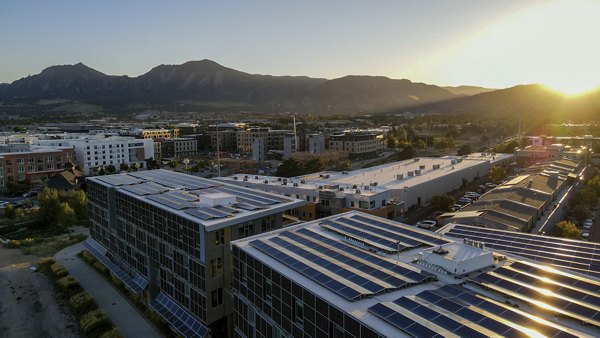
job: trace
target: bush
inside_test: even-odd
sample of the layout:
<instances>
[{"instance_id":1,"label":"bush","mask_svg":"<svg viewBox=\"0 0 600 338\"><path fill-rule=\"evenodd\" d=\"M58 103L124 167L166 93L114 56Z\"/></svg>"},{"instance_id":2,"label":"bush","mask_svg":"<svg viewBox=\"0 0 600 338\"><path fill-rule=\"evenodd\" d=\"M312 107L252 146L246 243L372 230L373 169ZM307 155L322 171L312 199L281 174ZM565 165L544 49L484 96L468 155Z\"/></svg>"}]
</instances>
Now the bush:
<instances>
[{"instance_id":1,"label":"bush","mask_svg":"<svg viewBox=\"0 0 600 338\"><path fill-rule=\"evenodd\" d=\"M59 263L55 263L50 266L50 270L51 269L53 275L57 278L61 278L67 276L68 274L68 272L64 266L63 266Z\"/></svg>"},{"instance_id":2,"label":"bush","mask_svg":"<svg viewBox=\"0 0 600 338\"><path fill-rule=\"evenodd\" d=\"M124 336L121 332L120 330L115 327L112 328L112 329L100 335L100 338L124 338Z\"/></svg>"},{"instance_id":3,"label":"bush","mask_svg":"<svg viewBox=\"0 0 600 338\"><path fill-rule=\"evenodd\" d=\"M57 262L51 257L45 257L38 260L37 264L39 267L50 266Z\"/></svg>"},{"instance_id":4,"label":"bush","mask_svg":"<svg viewBox=\"0 0 600 338\"><path fill-rule=\"evenodd\" d=\"M85 335L90 335L97 334L112 326L112 325L105 311L100 309L96 309L87 313L81 318L80 323L80 327L82 331Z\"/></svg>"},{"instance_id":5,"label":"bush","mask_svg":"<svg viewBox=\"0 0 600 338\"><path fill-rule=\"evenodd\" d=\"M43 239L38 237L39 238L26 238L26 239L21 241L21 246L26 247L27 247L43 242Z\"/></svg>"},{"instance_id":6,"label":"bush","mask_svg":"<svg viewBox=\"0 0 600 338\"><path fill-rule=\"evenodd\" d=\"M9 242L5 244L5 247L11 249L15 249L20 248L21 244L22 243L18 240L10 240Z\"/></svg>"},{"instance_id":7,"label":"bush","mask_svg":"<svg viewBox=\"0 0 600 338\"><path fill-rule=\"evenodd\" d=\"M149 318L163 333L170 332L171 332L170 326L168 322L156 312L150 308L148 308L145 312L147 318Z\"/></svg>"},{"instance_id":8,"label":"bush","mask_svg":"<svg viewBox=\"0 0 600 338\"><path fill-rule=\"evenodd\" d=\"M97 304L90 294L86 292L83 292L76 294L69 299L69 302L77 314L83 314L98 308Z\"/></svg>"},{"instance_id":9,"label":"bush","mask_svg":"<svg viewBox=\"0 0 600 338\"><path fill-rule=\"evenodd\" d=\"M87 250L83 250L80 254L81 256L87 263L92 264L98 260Z\"/></svg>"},{"instance_id":10,"label":"bush","mask_svg":"<svg viewBox=\"0 0 600 338\"><path fill-rule=\"evenodd\" d=\"M111 275L111 280L113 284L117 287L122 290L124 289L124 286L121 280L116 277L117 276Z\"/></svg>"},{"instance_id":11,"label":"bush","mask_svg":"<svg viewBox=\"0 0 600 338\"><path fill-rule=\"evenodd\" d=\"M69 295L73 295L81 291L81 287L78 281L72 276L66 276L57 280L56 283L58 287Z\"/></svg>"},{"instance_id":12,"label":"bush","mask_svg":"<svg viewBox=\"0 0 600 338\"><path fill-rule=\"evenodd\" d=\"M109 275L109 270L101 262L97 261L93 263L92 262L92 266L98 271L103 274L107 276Z\"/></svg>"}]
</instances>

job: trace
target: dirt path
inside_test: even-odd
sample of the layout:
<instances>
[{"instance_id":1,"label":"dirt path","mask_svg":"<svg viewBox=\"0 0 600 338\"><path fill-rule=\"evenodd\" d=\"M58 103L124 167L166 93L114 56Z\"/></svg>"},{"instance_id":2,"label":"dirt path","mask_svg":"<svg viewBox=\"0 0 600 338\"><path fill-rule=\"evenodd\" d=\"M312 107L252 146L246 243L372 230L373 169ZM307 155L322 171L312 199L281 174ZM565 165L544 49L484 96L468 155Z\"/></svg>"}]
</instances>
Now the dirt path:
<instances>
[{"instance_id":1,"label":"dirt path","mask_svg":"<svg viewBox=\"0 0 600 338\"><path fill-rule=\"evenodd\" d=\"M59 303L54 294L54 288L47 277L30 269L38 257L23 255L19 249L7 249L0 246L0 337L81 337L77 328L76 318L70 314L66 304Z\"/></svg>"}]
</instances>

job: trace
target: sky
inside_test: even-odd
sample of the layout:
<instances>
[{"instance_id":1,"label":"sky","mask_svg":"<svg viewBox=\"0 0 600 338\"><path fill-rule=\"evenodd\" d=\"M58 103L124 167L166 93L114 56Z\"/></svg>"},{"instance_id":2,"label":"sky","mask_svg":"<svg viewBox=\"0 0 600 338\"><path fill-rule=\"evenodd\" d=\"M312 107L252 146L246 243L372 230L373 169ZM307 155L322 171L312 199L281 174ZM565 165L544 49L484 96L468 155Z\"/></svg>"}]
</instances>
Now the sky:
<instances>
[{"instance_id":1,"label":"sky","mask_svg":"<svg viewBox=\"0 0 600 338\"><path fill-rule=\"evenodd\" d=\"M504 88L520 84L541 83L564 92L574 93L600 85L600 40L596 37L600 30L600 0L501 0L467 0L321 1L200 1L114 0L92 1L70 0L2 0L0 4L0 84L38 73L50 65L83 63L106 74L138 76L161 64L179 64L192 60L210 59L225 66L249 73L279 75L303 75L330 79L350 75L378 75L440 85L476 85L494 88Z\"/></svg>"}]
</instances>

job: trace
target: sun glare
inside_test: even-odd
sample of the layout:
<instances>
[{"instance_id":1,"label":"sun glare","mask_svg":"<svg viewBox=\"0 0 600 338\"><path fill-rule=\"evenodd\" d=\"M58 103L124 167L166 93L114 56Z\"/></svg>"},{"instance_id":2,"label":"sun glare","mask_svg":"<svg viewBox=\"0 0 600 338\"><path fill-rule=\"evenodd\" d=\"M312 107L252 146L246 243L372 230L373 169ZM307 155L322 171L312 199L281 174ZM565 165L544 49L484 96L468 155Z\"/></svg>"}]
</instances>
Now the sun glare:
<instances>
[{"instance_id":1,"label":"sun glare","mask_svg":"<svg viewBox=\"0 0 600 338\"><path fill-rule=\"evenodd\" d=\"M445 69L452 83L461 81L467 82L509 87L519 84L540 83L566 95L579 95L600 86L600 68L597 63L600 58L600 45L594 41L594 37L600 30L600 21L596 18L600 10L600 1L586 0L556 1L538 2L473 33L471 37L456 45L448 57L448 62Z\"/></svg>"}]
</instances>

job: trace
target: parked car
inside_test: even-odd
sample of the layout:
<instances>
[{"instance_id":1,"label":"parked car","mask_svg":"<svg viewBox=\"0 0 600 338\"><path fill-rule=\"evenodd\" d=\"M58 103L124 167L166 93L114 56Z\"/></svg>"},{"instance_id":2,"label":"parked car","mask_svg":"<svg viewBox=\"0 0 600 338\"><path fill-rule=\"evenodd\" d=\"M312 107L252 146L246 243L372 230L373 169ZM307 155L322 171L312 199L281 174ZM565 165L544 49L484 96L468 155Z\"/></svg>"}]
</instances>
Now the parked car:
<instances>
[{"instance_id":1,"label":"parked car","mask_svg":"<svg viewBox=\"0 0 600 338\"><path fill-rule=\"evenodd\" d=\"M4 208L10 204L9 202L4 201L0 201L0 208Z\"/></svg>"},{"instance_id":2,"label":"parked car","mask_svg":"<svg viewBox=\"0 0 600 338\"><path fill-rule=\"evenodd\" d=\"M582 228L584 229L582 230L589 232L591 229L592 225L591 223L587 223L585 224L584 224Z\"/></svg>"},{"instance_id":3,"label":"parked car","mask_svg":"<svg viewBox=\"0 0 600 338\"><path fill-rule=\"evenodd\" d=\"M35 191L32 191L25 193L21 196L24 197L34 197L38 195L39 194Z\"/></svg>"},{"instance_id":4,"label":"parked car","mask_svg":"<svg viewBox=\"0 0 600 338\"><path fill-rule=\"evenodd\" d=\"M436 221L428 220L424 220L419 222L416 224L417 227L425 229L430 229L435 226L437 225L437 223Z\"/></svg>"},{"instance_id":5,"label":"parked car","mask_svg":"<svg viewBox=\"0 0 600 338\"><path fill-rule=\"evenodd\" d=\"M485 184L486 187L492 189L496 187L497 187L497 185L493 183L489 182Z\"/></svg>"},{"instance_id":6,"label":"parked car","mask_svg":"<svg viewBox=\"0 0 600 338\"><path fill-rule=\"evenodd\" d=\"M454 204L452 208L451 209L451 210L457 212L455 211L460 211L463 207L463 205L459 204Z\"/></svg>"},{"instance_id":7,"label":"parked car","mask_svg":"<svg viewBox=\"0 0 600 338\"><path fill-rule=\"evenodd\" d=\"M585 240L589 240L590 236L590 233L588 232L583 232L582 235L582 239Z\"/></svg>"},{"instance_id":8,"label":"parked car","mask_svg":"<svg viewBox=\"0 0 600 338\"><path fill-rule=\"evenodd\" d=\"M462 197L458 199L458 203L462 205L464 205L472 203L474 201L471 199L466 197Z\"/></svg>"},{"instance_id":9,"label":"parked car","mask_svg":"<svg viewBox=\"0 0 600 338\"><path fill-rule=\"evenodd\" d=\"M474 192L466 192L464 196L462 196L470 199L475 200L481 197L481 195Z\"/></svg>"}]
</instances>

